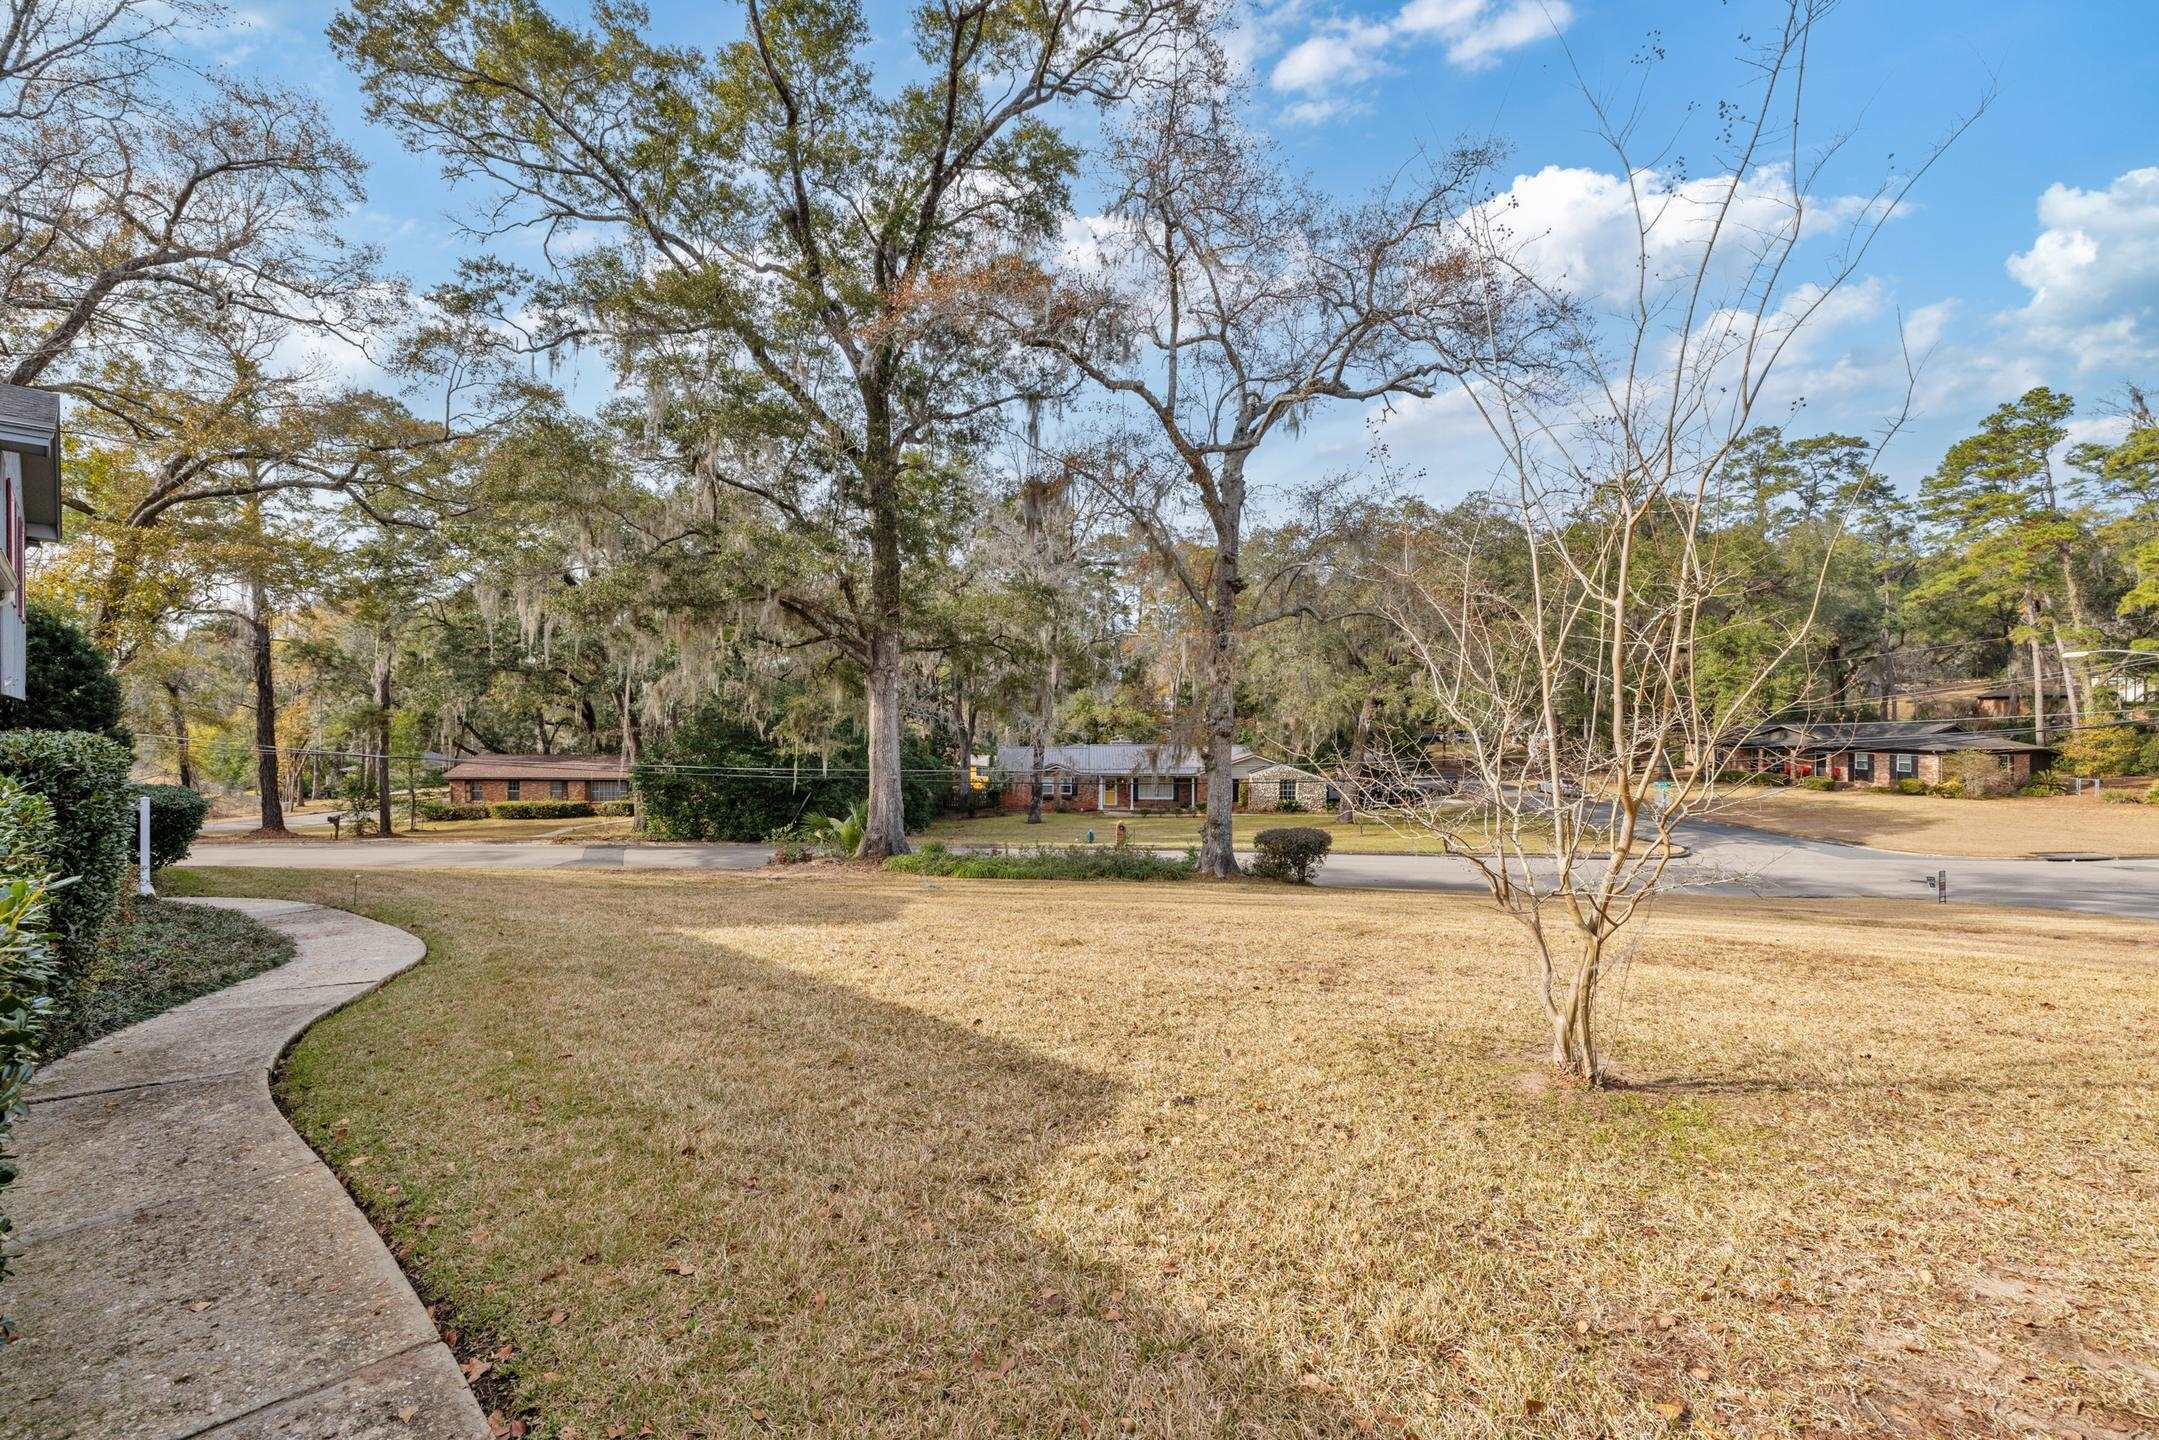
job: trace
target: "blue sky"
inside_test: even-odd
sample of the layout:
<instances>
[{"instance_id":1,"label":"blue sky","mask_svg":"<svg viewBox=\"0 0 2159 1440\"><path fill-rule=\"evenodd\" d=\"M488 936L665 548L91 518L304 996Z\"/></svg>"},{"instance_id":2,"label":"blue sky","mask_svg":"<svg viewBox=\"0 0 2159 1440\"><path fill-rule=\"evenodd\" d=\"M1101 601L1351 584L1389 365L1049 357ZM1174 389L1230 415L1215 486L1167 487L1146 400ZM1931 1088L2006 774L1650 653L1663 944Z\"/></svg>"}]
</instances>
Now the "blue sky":
<instances>
[{"instance_id":1,"label":"blue sky","mask_svg":"<svg viewBox=\"0 0 2159 1440\"><path fill-rule=\"evenodd\" d=\"M2080 423L2103 433L2103 404L2129 380L2159 386L2159 4L2141 0L1848 0L1822 32L1810 84L1813 127L1853 132L1825 193L1864 194L1889 160L1914 158L1991 84L1999 91L1990 111L1932 172L1911 210L1890 223L1846 300L1820 321L1783 380L1774 419L1803 398L1796 430L1872 430L1901 394L1896 317L1931 353L1914 418L1889 455L1889 470L1908 484L1992 405L2040 382L2071 391L2085 404ZM1240 43L1254 79L1254 113L1319 184L1347 196L1377 182L1417 151L1465 133L1499 134L1512 148L1498 182L1512 191L1522 232L1549 236L1588 268L1628 259L1613 241L1616 163L1595 137L1568 58L1600 89L1634 88L1642 73L1633 58L1657 51L1644 132L1675 132L1695 174L1713 168L1701 115L1688 125L1679 103L1738 94L1738 35L1767 28L1771 6L1750 0L1390 0L1256 0ZM433 165L366 124L356 83L332 59L320 33L330 7L293 1L250 5L215 49L238 69L267 71L317 94L373 166L368 207L352 218L354 237L385 245L392 265L422 284L446 275L464 243L451 219L469 200L446 191ZM1476 484L1486 463L1458 407L1440 405L1398 416L1387 431L1396 456L1427 471L1426 489L1446 496ZM1335 412L1265 467L1277 476L1354 463L1365 449L1365 415ZM736 35L741 11L733 5L651 0L655 29L671 41L708 45ZM872 17L891 21L879 60L904 64L903 8L873 3Z\"/></svg>"}]
</instances>

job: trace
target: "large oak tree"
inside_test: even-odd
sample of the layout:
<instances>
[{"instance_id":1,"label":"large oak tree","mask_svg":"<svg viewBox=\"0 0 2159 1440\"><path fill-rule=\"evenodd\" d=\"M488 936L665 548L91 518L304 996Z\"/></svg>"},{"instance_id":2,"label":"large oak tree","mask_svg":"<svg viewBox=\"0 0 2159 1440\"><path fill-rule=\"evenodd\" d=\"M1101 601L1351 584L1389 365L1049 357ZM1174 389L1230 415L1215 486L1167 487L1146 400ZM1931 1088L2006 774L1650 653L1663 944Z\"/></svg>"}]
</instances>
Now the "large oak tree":
<instances>
[{"instance_id":1,"label":"large oak tree","mask_svg":"<svg viewBox=\"0 0 2159 1440\"><path fill-rule=\"evenodd\" d=\"M865 857L905 850L900 786L903 658L913 477L935 474L1010 395L993 345L971 330L956 298L990 259L1040 243L1064 214L1074 153L1051 125L1052 106L1122 94L1153 40L1164 0L943 0L915 11L913 73L881 86L864 58L873 34L854 0L748 0L743 38L708 55L651 41L640 6L603 4L582 27L561 22L530 0L356 0L331 26L334 46L361 74L375 115L487 193L482 231L537 233L554 263L538 295L554 323L535 343L601 342L620 371L652 396L656 430L687 467L757 498L773 524L861 550L866 584L815 591L786 587L776 598L796 623L847 655L865 677L871 779Z\"/></svg>"}]
</instances>

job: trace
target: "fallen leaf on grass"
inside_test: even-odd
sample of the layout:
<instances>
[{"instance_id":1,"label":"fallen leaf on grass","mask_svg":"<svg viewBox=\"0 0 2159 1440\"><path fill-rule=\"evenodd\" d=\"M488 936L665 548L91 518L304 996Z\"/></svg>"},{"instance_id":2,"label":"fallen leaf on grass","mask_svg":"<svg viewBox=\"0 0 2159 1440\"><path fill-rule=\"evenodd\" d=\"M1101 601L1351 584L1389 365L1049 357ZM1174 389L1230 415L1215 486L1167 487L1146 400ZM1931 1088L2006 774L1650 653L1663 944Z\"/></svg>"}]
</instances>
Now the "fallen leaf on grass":
<instances>
[{"instance_id":1,"label":"fallen leaf on grass","mask_svg":"<svg viewBox=\"0 0 2159 1440\"><path fill-rule=\"evenodd\" d=\"M547 1322L550 1326L560 1326L568 1319L567 1312L558 1308L549 1314Z\"/></svg>"},{"instance_id":2,"label":"fallen leaf on grass","mask_svg":"<svg viewBox=\"0 0 2159 1440\"><path fill-rule=\"evenodd\" d=\"M1689 1408L1682 1402L1667 1401L1656 1403L1654 1408L1659 1417L1669 1423L1678 1423L1686 1418Z\"/></svg>"}]
</instances>

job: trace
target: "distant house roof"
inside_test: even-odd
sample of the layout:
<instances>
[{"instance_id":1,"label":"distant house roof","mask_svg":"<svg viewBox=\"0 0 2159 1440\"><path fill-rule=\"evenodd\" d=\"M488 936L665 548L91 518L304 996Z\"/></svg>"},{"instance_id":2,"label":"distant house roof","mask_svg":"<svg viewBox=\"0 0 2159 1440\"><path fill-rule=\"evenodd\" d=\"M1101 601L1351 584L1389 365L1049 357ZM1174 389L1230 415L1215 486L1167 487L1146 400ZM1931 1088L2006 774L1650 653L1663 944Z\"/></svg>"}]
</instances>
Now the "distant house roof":
<instances>
[{"instance_id":1,"label":"distant house roof","mask_svg":"<svg viewBox=\"0 0 2159 1440\"><path fill-rule=\"evenodd\" d=\"M1190 777L1205 772L1205 758L1195 749L1152 744L1108 743L1046 746L1044 753L1044 768L1077 775ZM995 754L993 769L1003 775L1021 775L1033 773L1032 746L999 746ZM1268 762L1249 748L1238 744L1232 748L1232 771L1240 777Z\"/></svg>"},{"instance_id":2,"label":"distant house roof","mask_svg":"<svg viewBox=\"0 0 2159 1440\"><path fill-rule=\"evenodd\" d=\"M1954 751L1977 751L1987 753L2050 753L2050 747L2023 742L1996 731L1970 731L1958 720L1903 722L1867 722L1769 726L1743 742L1741 748L1785 750L1815 753L1832 753L1855 749L1913 753L1946 753Z\"/></svg>"},{"instance_id":3,"label":"distant house roof","mask_svg":"<svg viewBox=\"0 0 2159 1440\"><path fill-rule=\"evenodd\" d=\"M1805 748L1817 745L1847 745L1895 740L1901 741L1960 730L1961 722L1954 720L1901 722L1845 722L1773 725L1765 727L1743 743L1749 747L1772 748Z\"/></svg>"},{"instance_id":4,"label":"distant house roof","mask_svg":"<svg viewBox=\"0 0 2159 1440\"><path fill-rule=\"evenodd\" d=\"M629 771L625 758L619 754L598 755L580 754L482 754L463 758L445 771L446 778L456 780L513 779L608 779L627 778Z\"/></svg>"},{"instance_id":5,"label":"distant house roof","mask_svg":"<svg viewBox=\"0 0 2159 1440\"><path fill-rule=\"evenodd\" d=\"M58 479L61 447L61 404L57 393L0 383L0 451L16 453L21 458L25 536L34 541L56 541L61 538L61 503Z\"/></svg>"}]
</instances>

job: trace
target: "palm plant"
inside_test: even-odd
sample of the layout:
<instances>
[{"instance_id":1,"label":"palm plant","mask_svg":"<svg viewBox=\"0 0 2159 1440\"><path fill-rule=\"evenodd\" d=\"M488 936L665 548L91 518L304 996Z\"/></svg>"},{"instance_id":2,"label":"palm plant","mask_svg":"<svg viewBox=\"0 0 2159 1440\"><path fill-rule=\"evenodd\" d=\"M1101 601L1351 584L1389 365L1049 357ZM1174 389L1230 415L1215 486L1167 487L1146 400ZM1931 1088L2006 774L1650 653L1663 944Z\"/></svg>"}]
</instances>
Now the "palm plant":
<instances>
[{"instance_id":1,"label":"palm plant","mask_svg":"<svg viewBox=\"0 0 2159 1440\"><path fill-rule=\"evenodd\" d=\"M828 855L841 858L851 857L859 851L868 826L868 807L866 802L856 802L844 816L826 817L818 822L813 831L818 847Z\"/></svg>"}]
</instances>

